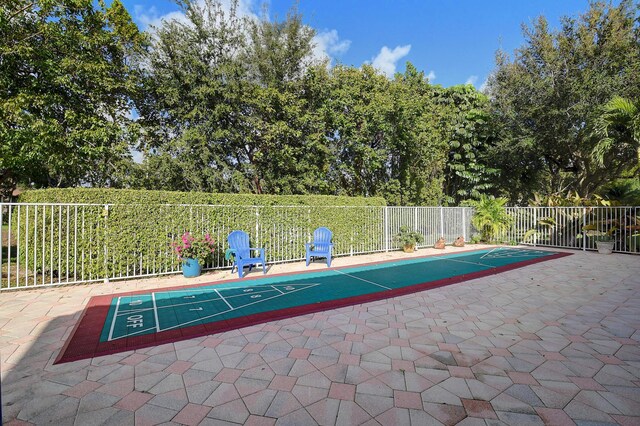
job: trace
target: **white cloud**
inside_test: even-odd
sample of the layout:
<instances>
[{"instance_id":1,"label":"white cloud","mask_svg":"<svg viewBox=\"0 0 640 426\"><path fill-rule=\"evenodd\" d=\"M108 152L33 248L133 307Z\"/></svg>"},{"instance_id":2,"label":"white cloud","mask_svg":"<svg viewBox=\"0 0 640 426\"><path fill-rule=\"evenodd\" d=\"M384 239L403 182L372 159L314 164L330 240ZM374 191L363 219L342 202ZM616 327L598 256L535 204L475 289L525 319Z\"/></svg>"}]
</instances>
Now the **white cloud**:
<instances>
[{"instance_id":1,"label":"white cloud","mask_svg":"<svg viewBox=\"0 0 640 426\"><path fill-rule=\"evenodd\" d=\"M427 78L429 82L430 83L431 83L436 79L436 75L434 71L432 70L427 74Z\"/></svg>"},{"instance_id":2,"label":"white cloud","mask_svg":"<svg viewBox=\"0 0 640 426\"><path fill-rule=\"evenodd\" d=\"M153 27L159 27L163 21L169 21L173 20L185 23L189 23L183 12L176 10L163 15L160 15L155 5L147 8L141 5L134 5L134 19L140 26L144 30L148 30ZM253 11L254 9L253 0L240 0L237 5L236 12L236 17L248 17L252 19L257 19L257 15ZM231 9L232 4L232 0L221 0L222 11L227 15ZM196 0L196 8L206 9L206 0Z\"/></svg>"},{"instance_id":3,"label":"white cloud","mask_svg":"<svg viewBox=\"0 0 640 426\"><path fill-rule=\"evenodd\" d=\"M478 80L478 76L474 75L470 75L472 76L469 76L465 83L465 85L475 85Z\"/></svg>"},{"instance_id":4,"label":"white cloud","mask_svg":"<svg viewBox=\"0 0 640 426\"><path fill-rule=\"evenodd\" d=\"M487 88L488 82L488 78L483 81L483 82L480 86L478 90L481 92L485 92L485 91Z\"/></svg>"},{"instance_id":5,"label":"white cloud","mask_svg":"<svg viewBox=\"0 0 640 426\"><path fill-rule=\"evenodd\" d=\"M379 53L372 61L372 66L382 72L390 78L396 73L396 65L399 60L407 55L411 49L411 45L407 45L403 46L397 46L391 51L387 46L383 46Z\"/></svg>"},{"instance_id":6,"label":"white cloud","mask_svg":"<svg viewBox=\"0 0 640 426\"><path fill-rule=\"evenodd\" d=\"M335 29L331 30L326 30L315 35L313 39L314 46L312 54L313 57L318 60L329 60L329 65L334 57L335 56L343 54L349 49L351 42L350 40L340 40L338 33Z\"/></svg>"}]
</instances>

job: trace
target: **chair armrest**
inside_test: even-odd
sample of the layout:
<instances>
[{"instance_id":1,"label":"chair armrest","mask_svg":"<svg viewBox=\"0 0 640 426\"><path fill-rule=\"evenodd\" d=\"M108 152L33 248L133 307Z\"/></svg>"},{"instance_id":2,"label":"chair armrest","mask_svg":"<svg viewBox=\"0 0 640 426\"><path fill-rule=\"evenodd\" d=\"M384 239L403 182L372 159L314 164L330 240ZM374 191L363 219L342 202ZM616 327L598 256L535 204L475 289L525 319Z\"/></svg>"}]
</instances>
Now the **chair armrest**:
<instances>
[{"instance_id":1,"label":"chair armrest","mask_svg":"<svg viewBox=\"0 0 640 426\"><path fill-rule=\"evenodd\" d=\"M305 243L305 248L306 250L310 250L310 249L313 244L314 243Z\"/></svg>"}]
</instances>

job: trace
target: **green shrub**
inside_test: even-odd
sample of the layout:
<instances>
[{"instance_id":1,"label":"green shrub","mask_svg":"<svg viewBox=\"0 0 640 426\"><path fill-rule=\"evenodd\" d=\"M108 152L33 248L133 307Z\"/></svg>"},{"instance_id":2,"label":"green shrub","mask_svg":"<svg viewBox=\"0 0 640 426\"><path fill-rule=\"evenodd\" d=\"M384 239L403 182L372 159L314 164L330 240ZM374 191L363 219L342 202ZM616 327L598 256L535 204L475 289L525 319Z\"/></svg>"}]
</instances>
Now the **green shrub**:
<instances>
[{"instance_id":1,"label":"green shrub","mask_svg":"<svg viewBox=\"0 0 640 426\"><path fill-rule=\"evenodd\" d=\"M200 234L211 233L216 245L213 258L207 267L220 267L227 264L224 258L227 235L236 228L250 233L252 246L265 247L268 262L304 258L304 245L316 227L325 226L333 230L336 255L382 249L384 199L323 196L282 196L239 194L220 194L77 188L27 191L20 196L21 203L77 203L70 205L23 205L13 219L14 237L22 248L19 255L21 264L25 266L28 257L29 269L51 279L73 282L125 276L167 273L177 269L180 263L169 245L188 231Z\"/></svg>"}]
</instances>

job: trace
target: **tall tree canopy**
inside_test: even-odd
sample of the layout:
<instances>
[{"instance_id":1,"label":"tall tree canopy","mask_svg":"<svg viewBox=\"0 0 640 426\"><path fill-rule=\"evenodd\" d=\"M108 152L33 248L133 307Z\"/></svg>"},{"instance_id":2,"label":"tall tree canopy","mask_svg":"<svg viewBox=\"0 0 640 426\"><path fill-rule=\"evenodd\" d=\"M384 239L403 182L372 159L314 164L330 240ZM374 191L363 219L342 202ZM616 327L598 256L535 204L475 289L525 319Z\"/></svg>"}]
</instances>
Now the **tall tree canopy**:
<instances>
[{"instance_id":1,"label":"tall tree canopy","mask_svg":"<svg viewBox=\"0 0 640 426\"><path fill-rule=\"evenodd\" d=\"M132 132L128 115L131 108L130 95L137 90L134 63L144 44L144 38L119 0L114 0L108 8L102 0L95 5L91 0L6 0L0 8L0 182L8 192L19 182L40 186L67 186L88 183L100 186L118 184L118 177L126 167L123 163L130 157L129 143Z\"/></svg>"},{"instance_id":2,"label":"tall tree canopy","mask_svg":"<svg viewBox=\"0 0 640 426\"><path fill-rule=\"evenodd\" d=\"M624 0L617 6L600 2L590 3L589 9L577 18L564 17L559 31L551 31L545 17L539 17L532 27L524 27L525 45L515 51L512 60L503 51L497 54L497 68L489 81L488 88L495 117L501 125L501 140L495 152L497 162L504 171L501 178L507 184L503 187L514 202L528 199L534 190L544 193L564 193L575 190L582 196L589 196L602 184L624 173L629 165L623 157L612 156L605 168L590 155L600 139L594 130L603 106L615 96L637 99L640 94L640 39L638 7L629 0Z\"/></svg>"}]
</instances>

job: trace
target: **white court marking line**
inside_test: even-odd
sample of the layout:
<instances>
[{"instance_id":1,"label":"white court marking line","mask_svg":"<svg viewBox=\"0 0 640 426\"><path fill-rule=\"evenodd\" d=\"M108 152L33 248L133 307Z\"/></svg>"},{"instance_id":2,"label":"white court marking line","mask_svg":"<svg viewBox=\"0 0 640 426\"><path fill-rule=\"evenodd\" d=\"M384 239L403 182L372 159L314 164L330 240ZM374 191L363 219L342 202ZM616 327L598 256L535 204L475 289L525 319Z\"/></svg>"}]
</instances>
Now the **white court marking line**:
<instances>
[{"instance_id":1,"label":"white court marking line","mask_svg":"<svg viewBox=\"0 0 640 426\"><path fill-rule=\"evenodd\" d=\"M172 304L159 306L158 309L163 309L175 307L180 306L190 305L213 301L223 299L231 299L246 296L252 294L252 295L272 292L275 290L285 294L276 288L270 289L266 288L261 291L253 292L254 288L260 288L263 286L257 286L255 287L239 287L233 289L243 289L246 291L239 294L228 296L222 296L218 291L230 290L228 289L219 289L221 290L214 289L213 291L209 290L207 291L210 293L218 292L218 294L221 297L217 298L216 297L192 302L188 302L176 304ZM305 286L312 284L316 285L320 283L312 283L306 284L294 283L292 284L286 284L285 287L290 286L304 285ZM169 292L163 292L157 294L164 294Z\"/></svg>"},{"instance_id":2,"label":"white court marking line","mask_svg":"<svg viewBox=\"0 0 640 426\"><path fill-rule=\"evenodd\" d=\"M455 259L443 257L439 258L442 260L446 260L456 262L468 264L477 265L490 268L496 268L496 266L488 265L477 262L466 261Z\"/></svg>"},{"instance_id":3,"label":"white court marking line","mask_svg":"<svg viewBox=\"0 0 640 426\"><path fill-rule=\"evenodd\" d=\"M152 307L148 308L144 308L133 310L127 311L120 309L120 312L116 315L119 316L124 316L126 315L139 313L149 311L155 309Z\"/></svg>"},{"instance_id":4,"label":"white court marking line","mask_svg":"<svg viewBox=\"0 0 640 426\"><path fill-rule=\"evenodd\" d=\"M225 298L221 295L217 289L215 290L214 290L218 295L227 305L230 309L234 309L232 307L226 299L227 298Z\"/></svg>"},{"instance_id":5,"label":"white court marking line","mask_svg":"<svg viewBox=\"0 0 640 426\"><path fill-rule=\"evenodd\" d=\"M346 273L336 269L334 271L350 277L356 279L375 285L383 288L389 290L393 289L391 288L365 279Z\"/></svg>"},{"instance_id":6,"label":"white court marking line","mask_svg":"<svg viewBox=\"0 0 640 426\"><path fill-rule=\"evenodd\" d=\"M271 289L267 289L257 292L250 292L230 296L226 296L226 298L218 293L219 297L215 297L197 301L174 304L164 305L158 307L158 309L162 309L171 308L179 306L191 305L209 302L222 299L226 302L227 297L229 299L237 297L245 296L249 294L258 294L272 292L274 291ZM214 293L219 291L214 289L213 291L209 291L209 293Z\"/></svg>"},{"instance_id":7,"label":"white court marking line","mask_svg":"<svg viewBox=\"0 0 640 426\"><path fill-rule=\"evenodd\" d=\"M305 287L295 290L288 292L290 293L280 294L264 299L253 302L224 311L220 312L210 315L202 317L196 320L187 321L187 322L175 325L162 330L160 331L164 331L181 327L183 327L191 323L202 321L206 319L212 318L225 313L259 303L264 302L271 299L284 296L284 295L307 289L319 285L319 283L310 283Z\"/></svg>"},{"instance_id":8,"label":"white court marking line","mask_svg":"<svg viewBox=\"0 0 640 426\"><path fill-rule=\"evenodd\" d=\"M493 254L490 258L497 258L495 259L505 258L524 257L522 258L533 257L544 257L550 254L544 251L523 249L511 249L500 253ZM486 257L489 258L489 256Z\"/></svg>"},{"instance_id":9,"label":"white court marking line","mask_svg":"<svg viewBox=\"0 0 640 426\"><path fill-rule=\"evenodd\" d=\"M129 334L124 335L119 337L114 338L110 338L108 341L118 340L124 338L130 337L139 334L144 333L148 331L155 330L156 328L155 326L153 327L141 330L136 331Z\"/></svg>"},{"instance_id":10,"label":"white court marking line","mask_svg":"<svg viewBox=\"0 0 640 426\"><path fill-rule=\"evenodd\" d=\"M286 294L274 286L272 285L271 287L277 291L282 294Z\"/></svg>"},{"instance_id":11,"label":"white court marking line","mask_svg":"<svg viewBox=\"0 0 640 426\"><path fill-rule=\"evenodd\" d=\"M488 252L481 256L480 259L481 259L497 250L501 249L501 247L497 247L497 248L492 249Z\"/></svg>"},{"instance_id":12,"label":"white court marking line","mask_svg":"<svg viewBox=\"0 0 640 426\"><path fill-rule=\"evenodd\" d=\"M155 293L151 293L152 302L153 304L154 316L156 327L156 332L159 332L160 330L158 315L158 311L155 298Z\"/></svg>"},{"instance_id":13,"label":"white court marking line","mask_svg":"<svg viewBox=\"0 0 640 426\"><path fill-rule=\"evenodd\" d=\"M112 339L114 329L115 325L115 322L117 318L117 313L119 308L121 297L118 297L117 304L116 302L116 307L114 313L114 317L113 317L108 338L108 341L111 341Z\"/></svg>"}]
</instances>

